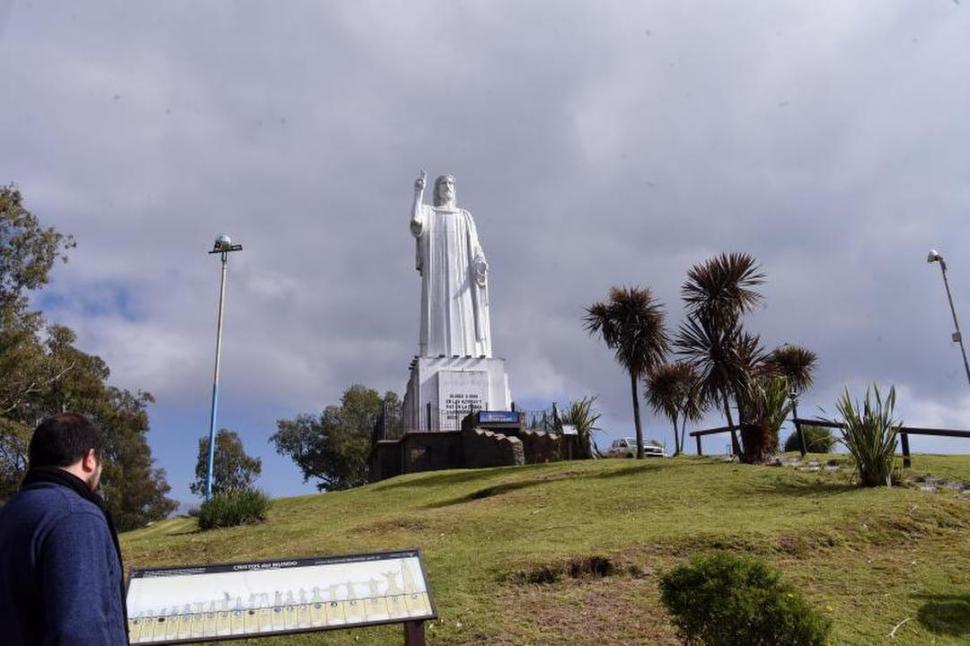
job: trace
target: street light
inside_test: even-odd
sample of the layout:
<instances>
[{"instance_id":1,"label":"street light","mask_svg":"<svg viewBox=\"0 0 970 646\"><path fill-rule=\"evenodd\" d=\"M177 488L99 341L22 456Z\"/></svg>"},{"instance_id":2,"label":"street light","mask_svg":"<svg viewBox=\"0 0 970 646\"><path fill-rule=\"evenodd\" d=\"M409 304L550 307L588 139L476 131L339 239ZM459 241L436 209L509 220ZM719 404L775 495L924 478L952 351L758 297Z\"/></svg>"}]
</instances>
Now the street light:
<instances>
[{"instance_id":1,"label":"street light","mask_svg":"<svg viewBox=\"0 0 970 646\"><path fill-rule=\"evenodd\" d=\"M802 458L805 458L807 451L807 446L803 429L800 423L798 422L797 403L799 392L793 385L789 390L789 395L792 407L793 423L795 426L798 434L801 447L801 454Z\"/></svg>"},{"instance_id":2,"label":"street light","mask_svg":"<svg viewBox=\"0 0 970 646\"><path fill-rule=\"evenodd\" d=\"M215 445L215 432L217 411L223 322L226 279L227 278L228 253L242 250L242 245L232 243L231 238L225 234L221 234L216 238L213 249L208 254L221 254L221 276L217 332L215 365L210 417L210 425L207 470L205 496L206 500L211 500L214 463Z\"/></svg>"},{"instance_id":3,"label":"street light","mask_svg":"<svg viewBox=\"0 0 970 646\"><path fill-rule=\"evenodd\" d=\"M948 299L956 331L952 335L952 340L959 344L968 381L970 384L970 363L968 363L967 357L960 330L948 282L946 271L946 263L942 255L932 248L927 257L927 263L939 262Z\"/></svg>"}]
</instances>

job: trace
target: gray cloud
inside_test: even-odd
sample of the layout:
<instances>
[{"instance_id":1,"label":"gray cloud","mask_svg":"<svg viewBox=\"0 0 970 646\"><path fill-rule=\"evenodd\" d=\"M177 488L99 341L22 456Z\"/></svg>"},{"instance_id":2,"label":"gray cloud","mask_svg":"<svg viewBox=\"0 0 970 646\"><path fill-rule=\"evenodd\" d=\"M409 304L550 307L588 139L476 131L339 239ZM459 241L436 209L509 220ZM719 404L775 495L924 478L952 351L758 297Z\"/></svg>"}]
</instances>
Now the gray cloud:
<instances>
[{"instance_id":1,"label":"gray cloud","mask_svg":"<svg viewBox=\"0 0 970 646\"><path fill-rule=\"evenodd\" d=\"M844 383L857 390L870 381L900 385L902 414L912 423L970 425L970 402L937 269L922 262L931 245L948 255L958 307L968 302L970 263L958 255L969 243L970 178L967 12L943 0L925 3L775 3L771 6L475 2L223 4L167 3L164 8L122 3L58 5L16 3L0 18L0 71L6 98L0 120L0 181L17 181L35 213L80 241L69 265L56 271L50 317L75 327L84 348L107 359L118 384L156 394L155 452L178 488L186 488L185 445L204 431L186 422L193 410L205 421L213 350L218 262L204 254L216 232L228 231L247 248L232 258L227 309L224 412L255 450L268 455L273 417L318 409L355 381L401 392L416 344L419 288L406 222L411 183L419 168L457 175L460 202L475 214L491 267L495 352L508 358L514 398L535 404L598 393L612 435L631 431L627 381L604 347L581 330L582 309L616 284L648 284L667 305L672 328L680 321L679 287L689 266L719 251L748 250L768 272L767 303L749 322L772 345L787 341L813 347L820 355L819 383L804 405L829 408ZM294 491L299 483L279 460L267 476L272 491Z\"/></svg>"}]
</instances>

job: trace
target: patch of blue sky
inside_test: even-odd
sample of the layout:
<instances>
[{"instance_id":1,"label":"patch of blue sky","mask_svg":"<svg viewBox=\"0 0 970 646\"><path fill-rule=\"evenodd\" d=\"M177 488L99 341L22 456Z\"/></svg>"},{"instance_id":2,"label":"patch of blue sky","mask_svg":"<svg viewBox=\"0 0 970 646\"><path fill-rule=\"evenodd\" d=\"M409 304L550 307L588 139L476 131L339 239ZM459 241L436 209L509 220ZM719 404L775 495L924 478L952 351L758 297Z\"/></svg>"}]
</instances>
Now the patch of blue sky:
<instances>
[{"instance_id":1,"label":"patch of blue sky","mask_svg":"<svg viewBox=\"0 0 970 646\"><path fill-rule=\"evenodd\" d=\"M276 431L276 420L291 419L302 413L316 413L320 411L298 410L275 402L255 401L225 393L229 396L220 397L216 429L226 428L238 433L247 454L262 459L262 472L255 485L275 497L299 495L317 492L313 482L304 483L300 469L288 458L277 454L270 438ZM188 406L176 406L157 403L149 407L151 430L148 437L156 467L164 468L172 490L168 496L182 502L196 505L200 500L189 491L189 485L195 478L199 439L209 435L211 391L207 391Z\"/></svg>"},{"instance_id":2,"label":"patch of blue sky","mask_svg":"<svg viewBox=\"0 0 970 646\"><path fill-rule=\"evenodd\" d=\"M87 318L119 317L132 322L137 322L146 318L138 304L131 286L115 281L103 281L70 290L49 288L38 293L33 299L33 306L47 314L49 318L58 319L59 315L68 313Z\"/></svg>"}]
</instances>

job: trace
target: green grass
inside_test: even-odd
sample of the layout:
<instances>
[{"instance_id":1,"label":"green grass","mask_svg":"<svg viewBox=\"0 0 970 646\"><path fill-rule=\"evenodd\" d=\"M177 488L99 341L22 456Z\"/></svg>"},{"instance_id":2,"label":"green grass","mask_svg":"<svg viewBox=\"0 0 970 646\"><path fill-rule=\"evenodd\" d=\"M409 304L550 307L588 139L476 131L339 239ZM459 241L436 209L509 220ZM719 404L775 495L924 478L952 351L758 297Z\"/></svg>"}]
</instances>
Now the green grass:
<instances>
[{"instance_id":1,"label":"green grass","mask_svg":"<svg viewBox=\"0 0 970 646\"><path fill-rule=\"evenodd\" d=\"M833 644L884 644L894 626L905 619L892 644L966 644L970 636L970 550L970 501L951 492L933 494L905 487L865 489L851 485L849 473L810 473L789 468L738 465L710 458L683 458L663 460L604 460L494 469L449 471L404 476L351 491L276 500L264 524L198 533L193 519L176 519L122 535L127 567L140 567L323 555L418 547L423 552L440 617L428 630L430 643L550 644L565 643L677 643L659 600L658 575L696 553L714 548L761 556L784 572L786 578L833 621ZM255 644L400 644L401 627L381 627L251 641ZM914 470L970 480L970 456L914 456ZM608 557L617 568L612 576L570 575L568 563L594 555Z\"/></svg>"}]
</instances>

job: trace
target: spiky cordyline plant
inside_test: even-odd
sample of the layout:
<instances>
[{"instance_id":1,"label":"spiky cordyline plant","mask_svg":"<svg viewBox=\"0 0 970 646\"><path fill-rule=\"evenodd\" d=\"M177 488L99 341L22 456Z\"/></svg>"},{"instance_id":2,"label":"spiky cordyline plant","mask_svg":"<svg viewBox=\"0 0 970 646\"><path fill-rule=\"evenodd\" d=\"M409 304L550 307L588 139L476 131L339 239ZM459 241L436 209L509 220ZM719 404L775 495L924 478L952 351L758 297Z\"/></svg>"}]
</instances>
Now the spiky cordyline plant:
<instances>
[{"instance_id":1,"label":"spiky cordyline plant","mask_svg":"<svg viewBox=\"0 0 970 646\"><path fill-rule=\"evenodd\" d=\"M764 282L765 275L760 270L753 256L746 253L734 252L721 254L692 267L688 272L688 277L682 288L682 296L690 313L719 325L732 322L763 300L763 296L755 289Z\"/></svg>"},{"instance_id":2,"label":"spiky cordyline plant","mask_svg":"<svg viewBox=\"0 0 970 646\"><path fill-rule=\"evenodd\" d=\"M700 394L700 387L697 372L691 364L683 362L661 365L650 372L645 380L646 395L651 406L655 412L661 412L670 419L674 426L675 456L684 451L684 437L688 420L694 422L701 420L705 407Z\"/></svg>"},{"instance_id":3,"label":"spiky cordyline plant","mask_svg":"<svg viewBox=\"0 0 970 646\"><path fill-rule=\"evenodd\" d=\"M664 325L664 313L662 305L654 299L649 288L621 288L613 287L608 301L595 303L587 308L584 320L586 330L592 335L600 334L608 347L613 350L617 361L629 372L637 443L637 459L643 459L643 437L637 385L638 380L654 366L662 362L669 348L669 340Z\"/></svg>"},{"instance_id":4,"label":"spiky cordyline plant","mask_svg":"<svg viewBox=\"0 0 970 646\"><path fill-rule=\"evenodd\" d=\"M765 358L763 364L764 368L767 373L784 377L788 382L789 386L797 392L801 392L813 384L813 372L817 362L817 355L812 351L800 346L786 343L769 353Z\"/></svg>"},{"instance_id":5,"label":"spiky cordyline plant","mask_svg":"<svg viewBox=\"0 0 970 646\"><path fill-rule=\"evenodd\" d=\"M861 410L858 403L854 402L846 387L836 406L844 424L841 440L855 460L861 483L866 486L891 486L893 473L895 468L895 454L900 422L892 418L896 399L895 390L892 386L885 400L882 399L878 386L873 383L872 390L867 386Z\"/></svg>"},{"instance_id":6,"label":"spiky cordyline plant","mask_svg":"<svg viewBox=\"0 0 970 646\"><path fill-rule=\"evenodd\" d=\"M763 377L754 380L745 398L746 423L742 427L743 451L743 460L748 463L763 463L778 450L778 437L781 426L790 412L792 405L790 400L787 382L782 377Z\"/></svg>"},{"instance_id":7,"label":"spiky cordyline plant","mask_svg":"<svg viewBox=\"0 0 970 646\"><path fill-rule=\"evenodd\" d=\"M560 415L558 420L559 432L563 424L569 424L575 426L578 435L581 455L577 456L582 459L594 458L595 444L591 435L601 429L595 426L601 416L594 406L598 397L593 395L571 402Z\"/></svg>"},{"instance_id":8,"label":"spiky cordyline plant","mask_svg":"<svg viewBox=\"0 0 970 646\"><path fill-rule=\"evenodd\" d=\"M677 343L681 354L701 372L702 388L706 401L721 401L729 427L733 424L730 411L729 397L733 394L738 405L750 383L752 360L752 350L758 347L757 338L744 334L740 316L757 305L764 297L755 289L764 282L764 276L753 257L745 252L718 255L692 267L681 290L688 312L687 323L681 328ZM736 454L740 449L736 434L732 429L732 449ZM744 348L744 343L753 339L753 346Z\"/></svg>"}]
</instances>

